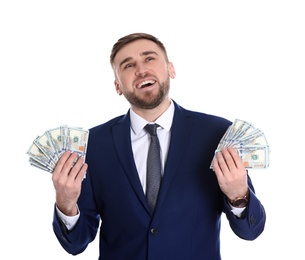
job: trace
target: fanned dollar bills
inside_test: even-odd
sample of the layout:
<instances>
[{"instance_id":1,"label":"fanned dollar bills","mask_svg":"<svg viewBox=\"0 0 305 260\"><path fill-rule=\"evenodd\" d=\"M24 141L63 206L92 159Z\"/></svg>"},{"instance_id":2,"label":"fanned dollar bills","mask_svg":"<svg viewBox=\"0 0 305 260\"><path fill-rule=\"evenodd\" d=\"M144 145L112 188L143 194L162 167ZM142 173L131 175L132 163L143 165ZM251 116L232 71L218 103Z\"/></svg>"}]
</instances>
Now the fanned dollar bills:
<instances>
[{"instance_id":1,"label":"fanned dollar bills","mask_svg":"<svg viewBox=\"0 0 305 260\"><path fill-rule=\"evenodd\" d=\"M89 130L86 130L80 127L73 127L65 125L48 130L42 135L36 137L27 152L29 159L30 165L46 171L52 173L57 163L64 151L69 150L76 152L81 156L85 157L86 153L89 134Z\"/></svg>"},{"instance_id":2,"label":"fanned dollar bills","mask_svg":"<svg viewBox=\"0 0 305 260\"><path fill-rule=\"evenodd\" d=\"M216 150L215 154L224 148L230 147L234 147L237 151L242 159L243 163L246 168L256 169L260 169L269 167L270 149L264 134L262 131L256 128L251 124L247 122L242 120L236 119L230 127L229 127L220 141ZM212 169L212 163L210 167Z\"/></svg>"}]
</instances>

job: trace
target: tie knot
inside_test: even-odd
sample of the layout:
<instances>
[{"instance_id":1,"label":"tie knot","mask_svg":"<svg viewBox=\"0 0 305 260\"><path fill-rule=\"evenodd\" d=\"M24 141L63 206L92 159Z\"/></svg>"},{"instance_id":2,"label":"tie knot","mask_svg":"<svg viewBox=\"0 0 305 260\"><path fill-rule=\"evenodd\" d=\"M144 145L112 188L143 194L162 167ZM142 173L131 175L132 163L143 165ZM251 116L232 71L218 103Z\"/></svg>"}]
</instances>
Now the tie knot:
<instances>
[{"instance_id":1,"label":"tie knot","mask_svg":"<svg viewBox=\"0 0 305 260\"><path fill-rule=\"evenodd\" d=\"M157 124L148 124L144 127L145 129L151 136L155 136L157 134L157 130L156 132L158 126L160 125Z\"/></svg>"}]
</instances>

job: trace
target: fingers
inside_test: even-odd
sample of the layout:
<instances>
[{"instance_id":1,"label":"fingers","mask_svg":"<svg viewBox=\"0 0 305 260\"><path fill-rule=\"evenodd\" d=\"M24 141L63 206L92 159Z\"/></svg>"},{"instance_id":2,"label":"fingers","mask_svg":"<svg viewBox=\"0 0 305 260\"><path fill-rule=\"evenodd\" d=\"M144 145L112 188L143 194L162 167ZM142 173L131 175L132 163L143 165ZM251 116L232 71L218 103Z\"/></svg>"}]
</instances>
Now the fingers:
<instances>
[{"instance_id":1,"label":"fingers","mask_svg":"<svg viewBox=\"0 0 305 260\"><path fill-rule=\"evenodd\" d=\"M53 180L55 180L61 178L69 178L73 180L74 179L79 178L82 180L86 172L87 168L87 164L84 164L84 160L83 156L79 157L77 153L69 151L65 151L58 162L53 173Z\"/></svg>"},{"instance_id":2,"label":"fingers","mask_svg":"<svg viewBox=\"0 0 305 260\"><path fill-rule=\"evenodd\" d=\"M69 151L65 151L62 155L58 162L52 175L52 179L54 187L56 191L56 204L61 211L66 215L71 216L77 214L77 200L79 196L81 191L81 187L83 179L88 167L86 163L84 163L84 156L79 157L77 153Z\"/></svg>"},{"instance_id":3,"label":"fingers","mask_svg":"<svg viewBox=\"0 0 305 260\"><path fill-rule=\"evenodd\" d=\"M216 153L216 156L213 162L213 167L222 171L223 173L235 170L237 168L236 161L240 158L238 154L235 150L234 148L230 147L231 148L226 148Z\"/></svg>"},{"instance_id":4,"label":"fingers","mask_svg":"<svg viewBox=\"0 0 305 260\"><path fill-rule=\"evenodd\" d=\"M70 171L70 175L76 178L74 179L81 182L83 180L87 170L88 166L85 162L84 164L84 158L82 155L80 158L79 156L74 166L73 167Z\"/></svg>"},{"instance_id":5,"label":"fingers","mask_svg":"<svg viewBox=\"0 0 305 260\"><path fill-rule=\"evenodd\" d=\"M245 189L246 189L247 185L247 172L239 155L237 151L233 147L229 147L221 150L222 151L217 152L213 161L213 168L217 178L220 187L223 192L226 196L230 198L234 198L238 195L242 194Z\"/></svg>"},{"instance_id":6,"label":"fingers","mask_svg":"<svg viewBox=\"0 0 305 260\"><path fill-rule=\"evenodd\" d=\"M244 165L242 159L241 159L239 154L238 153L233 147L229 147L228 150L231 155L232 158L237 169L238 168L244 168Z\"/></svg>"},{"instance_id":7,"label":"fingers","mask_svg":"<svg viewBox=\"0 0 305 260\"><path fill-rule=\"evenodd\" d=\"M220 151L216 153L215 157L212 162L214 171L218 176L221 175L228 175L233 173L240 172L246 173L246 170L243 164L243 162L238 153L233 147L227 147L229 148L225 148Z\"/></svg>"}]
</instances>

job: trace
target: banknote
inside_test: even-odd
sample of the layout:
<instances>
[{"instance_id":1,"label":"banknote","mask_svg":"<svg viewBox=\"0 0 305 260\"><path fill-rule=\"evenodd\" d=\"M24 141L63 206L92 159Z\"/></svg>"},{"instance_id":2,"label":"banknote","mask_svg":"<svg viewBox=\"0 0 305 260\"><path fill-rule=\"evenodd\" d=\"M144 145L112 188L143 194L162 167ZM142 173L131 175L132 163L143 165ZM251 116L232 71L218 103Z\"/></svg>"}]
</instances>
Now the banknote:
<instances>
[{"instance_id":1,"label":"banknote","mask_svg":"<svg viewBox=\"0 0 305 260\"><path fill-rule=\"evenodd\" d=\"M220 151L224 148L230 147L234 147L237 151L242 160L245 167L251 169L261 169L269 167L270 159L270 148L264 133L259 129L252 124L244 120L236 119L229 127L221 139L215 151L215 154ZM210 168L214 168L213 167L211 162Z\"/></svg>"},{"instance_id":2,"label":"banknote","mask_svg":"<svg viewBox=\"0 0 305 260\"><path fill-rule=\"evenodd\" d=\"M52 158L47 157L41 149L33 142L29 149L28 148L27 154L30 158L30 162L35 162L35 164L37 164L41 166L41 168L47 170L45 171L53 170L55 166L54 162L50 159ZM35 166L34 164L33 166Z\"/></svg>"},{"instance_id":3,"label":"banknote","mask_svg":"<svg viewBox=\"0 0 305 260\"><path fill-rule=\"evenodd\" d=\"M85 158L87 149L89 134L89 130L84 129L81 127L74 127L66 125L62 125L62 126L55 128L50 129L46 131L41 135L37 136L32 143L26 153L29 157L29 162L31 166L44 170L51 173L53 172L56 166L58 161L62 155L64 151L69 150L78 153L79 156L83 156Z\"/></svg>"},{"instance_id":4,"label":"banknote","mask_svg":"<svg viewBox=\"0 0 305 260\"><path fill-rule=\"evenodd\" d=\"M57 160L56 152L51 145L51 141L48 138L45 132L43 135L37 137L33 142L42 152L45 156L51 160L51 163L56 164Z\"/></svg>"},{"instance_id":5,"label":"banknote","mask_svg":"<svg viewBox=\"0 0 305 260\"><path fill-rule=\"evenodd\" d=\"M48 140L50 140L50 147L51 145L53 152L54 150L57 158L57 161L61 156L61 155L64 151L64 147L63 138L60 127L58 127L49 130L45 132Z\"/></svg>"},{"instance_id":6,"label":"banknote","mask_svg":"<svg viewBox=\"0 0 305 260\"><path fill-rule=\"evenodd\" d=\"M248 168L265 168L269 167L269 147L265 146L245 146L247 147L240 148L236 148L236 149L240 156L242 160L245 167Z\"/></svg>"},{"instance_id":7,"label":"banknote","mask_svg":"<svg viewBox=\"0 0 305 260\"><path fill-rule=\"evenodd\" d=\"M79 128L71 127L67 127L66 134L66 141L65 150L69 149L69 150L77 152L79 155L83 155L84 156L87 149L87 144L89 132L90 131Z\"/></svg>"}]
</instances>

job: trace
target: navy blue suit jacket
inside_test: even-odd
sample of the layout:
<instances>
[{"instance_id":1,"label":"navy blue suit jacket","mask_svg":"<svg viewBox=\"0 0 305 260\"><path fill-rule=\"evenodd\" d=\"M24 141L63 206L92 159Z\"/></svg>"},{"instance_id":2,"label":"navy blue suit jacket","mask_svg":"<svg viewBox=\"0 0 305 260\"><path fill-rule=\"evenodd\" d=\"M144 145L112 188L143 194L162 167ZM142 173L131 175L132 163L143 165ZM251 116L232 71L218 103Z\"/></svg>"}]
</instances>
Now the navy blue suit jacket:
<instances>
[{"instance_id":1,"label":"navy blue suit jacket","mask_svg":"<svg viewBox=\"0 0 305 260\"><path fill-rule=\"evenodd\" d=\"M264 209L254 192L253 186L248 175L250 191L250 201L243 218L238 218L233 215L223 193L220 189L214 172L209 169L215 150L221 138L229 126L231 122L223 118L187 110L181 107L174 102L175 106L170 145L166 165L154 216L151 215L138 175L132 152L130 133L130 119L129 112L125 115L113 119L106 123L90 129L89 141L86 159L89 167L78 203L80 210L80 218L73 230L67 231L55 212L53 224L54 231L59 241L65 250L73 255L81 253L95 237L101 220L99 236L100 242L100 259L137 260L195 260L199 259L220 260L220 231L221 213L225 213L234 233L242 239L252 240L258 237L264 228L266 218Z\"/></svg>"}]
</instances>

